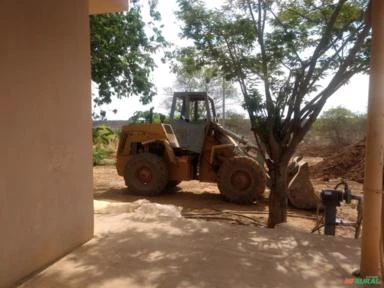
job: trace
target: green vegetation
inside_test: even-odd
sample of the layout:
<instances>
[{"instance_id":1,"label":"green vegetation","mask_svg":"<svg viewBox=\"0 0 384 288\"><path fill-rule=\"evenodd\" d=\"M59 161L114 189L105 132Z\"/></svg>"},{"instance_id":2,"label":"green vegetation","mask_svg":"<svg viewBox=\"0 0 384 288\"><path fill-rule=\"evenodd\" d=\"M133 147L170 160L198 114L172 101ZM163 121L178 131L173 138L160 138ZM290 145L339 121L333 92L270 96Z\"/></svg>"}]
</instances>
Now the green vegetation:
<instances>
[{"instance_id":1,"label":"green vegetation","mask_svg":"<svg viewBox=\"0 0 384 288\"><path fill-rule=\"evenodd\" d=\"M96 146L97 147L93 147L92 154L93 165L95 166L103 164L105 159L111 156L114 152L113 150L102 147Z\"/></svg>"},{"instance_id":2,"label":"green vegetation","mask_svg":"<svg viewBox=\"0 0 384 288\"><path fill-rule=\"evenodd\" d=\"M270 177L269 217L268 226L272 227L287 220L287 170L288 164L297 147L319 115L328 98L350 79L354 74L367 72L369 65L370 28L364 23L365 11L368 4L366 0L330 0L308 1L289 0L283 1L261 0L238 0L228 1L220 8L212 10L205 7L204 2L200 1L178 0L179 5L178 18L183 21L182 36L194 41L196 63L210 67L213 62L226 80L238 81L256 140L264 153Z\"/></svg>"},{"instance_id":3,"label":"green vegetation","mask_svg":"<svg viewBox=\"0 0 384 288\"><path fill-rule=\"evenodd\" d=\"M161 49L165 48L168 44L162 35L161 27L158 23L161 18L159 13L156 9L157 1L149 0L150 13L151 21L146 24L143 20L143 10L138 0L131 0L129 4L131 8L128 12L104 14L90 16L91 44L91 65L92 79L97 85L98 93L93 99L95 107L105 104L111 103L113 97L119 98L134 95L140 96L142 103L146 104L150 102L155 94L155 88L149 77L156 66L152 56ZM106 111L100 111L100 115L93 114L94 118L98 118L97 116L105 117Z\"/></svg>"},{"instance_id":4,"label":"green vegetation","mask_svg":"<svg viewBox=\"0 0 384 288\"><path fill-rule=\"evenodd\" d=\"M160 113L154 112L153 111L153 106L150 110L146 111L136 111L133 116L129 118L129 121L133 123L144 123L142 122L151 123L162 123L166 120L166 116L165 115Z\"/></svg>"},{"instance_id":5,"label":"green vegetation","mask_svg":"<svg viewBox=\"0 0 384 288\"><path fill-rule=\"evenodd\" d=\"M316 121L305 139L307 143L334 146L340 146L352 143L362 139L366 136L366 115L357 114L343 107L339 106L325 111Z\"/></svg>"},{"instance_id":6,"label":"green vegetation","mask_svg":"<svg viewBox=\"0 0 384 288\"><path fill-rule=\"evenodd\" d=\"M92 155L93 161L93 165L101 165L106 158L111 156L116 150L111 146L117 141L117 137L111 128L105 125L101 125L92 129L93 150Z\"/></svg>"}]
</instances>

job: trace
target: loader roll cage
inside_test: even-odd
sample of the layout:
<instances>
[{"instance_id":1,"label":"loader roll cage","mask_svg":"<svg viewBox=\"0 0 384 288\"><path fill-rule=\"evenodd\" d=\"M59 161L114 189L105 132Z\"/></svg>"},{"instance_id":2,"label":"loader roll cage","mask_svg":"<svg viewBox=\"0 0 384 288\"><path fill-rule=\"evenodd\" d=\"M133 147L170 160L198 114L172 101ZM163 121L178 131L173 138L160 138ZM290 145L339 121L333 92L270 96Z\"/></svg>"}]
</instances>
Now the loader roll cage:
<instances>
[{"instance_id":1,"label":"loader roll cage","mask_svg":"<svg viewBox=\"0 0 384 288\"><path fill-rule=\"evenodd\" d=\"M206 92L175 92L172 103L170 115L170 121L183 119L188 122L191 121L196 121L203 120L216 122L216 113L214 103L212 98L208 96ZM175 111L179 110L181 115L175 115Z\"/></svg>"}]
</instances>

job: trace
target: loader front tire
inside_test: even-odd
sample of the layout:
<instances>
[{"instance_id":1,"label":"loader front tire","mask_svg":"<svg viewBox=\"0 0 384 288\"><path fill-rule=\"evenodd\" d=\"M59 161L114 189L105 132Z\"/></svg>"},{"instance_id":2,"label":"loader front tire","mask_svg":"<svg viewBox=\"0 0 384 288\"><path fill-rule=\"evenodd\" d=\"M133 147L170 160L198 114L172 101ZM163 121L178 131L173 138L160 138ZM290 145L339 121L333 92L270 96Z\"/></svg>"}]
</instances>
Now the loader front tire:
<instances>
[{"instance_id":1,"label":"loader front tire","mask_svg":"<svg viewBox=\"0 0 384 288\"><path fill-rule=\"evenodd\" d=\"M265 173L262 167L258 165L256 161L249 157L243 156L239 156L234 158L226 160L219 169L218 178L218 187L223 197L228 201L243 204L250 204L263 195L266 183L266 178Z\"/></svg>"},{"instance_id":2,"label":"loader front tire","mask_svg":"<svg viewBox=\"0 0 384 288\"><path fill-rule=\"evenodd\" d=\"M169 180L167 184L167 187L175 187L181 183L181 181L177 180Z\"/></svg>"},{"instance_id":3,"label":"loader front tire","mask_svg":"<svg viewBox=\"0 0 384 288\"><path fill-rule=\"evenodd\" d=\"M128 186L128 191L134 194L142 195L147 196L152 196L160 194L165 188L168 182L168 170L166 164L162 158L154 154L148 153L142 153L135 155L131 156L126 165L124 173L125 184Z\"/></svg>"}]
</instances>

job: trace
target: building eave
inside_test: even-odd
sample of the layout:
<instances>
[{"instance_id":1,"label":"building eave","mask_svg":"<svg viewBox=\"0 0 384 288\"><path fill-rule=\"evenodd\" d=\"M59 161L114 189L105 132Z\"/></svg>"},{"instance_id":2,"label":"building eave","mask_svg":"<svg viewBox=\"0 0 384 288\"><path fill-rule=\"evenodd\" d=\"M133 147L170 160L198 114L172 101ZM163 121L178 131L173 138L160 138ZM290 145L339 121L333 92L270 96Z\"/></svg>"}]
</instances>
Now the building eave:
<instances>
[{"instance_id":1,"label":"building eave","mask_svg":"<svg viewBox=\"0 0 384 288\"><path fill-rule=\"evenodd\" d=\"M120 12L128 10L128 0L88 0L89 6L89 13L90 15L97 14Z\"/></svg>"}]
</instances>

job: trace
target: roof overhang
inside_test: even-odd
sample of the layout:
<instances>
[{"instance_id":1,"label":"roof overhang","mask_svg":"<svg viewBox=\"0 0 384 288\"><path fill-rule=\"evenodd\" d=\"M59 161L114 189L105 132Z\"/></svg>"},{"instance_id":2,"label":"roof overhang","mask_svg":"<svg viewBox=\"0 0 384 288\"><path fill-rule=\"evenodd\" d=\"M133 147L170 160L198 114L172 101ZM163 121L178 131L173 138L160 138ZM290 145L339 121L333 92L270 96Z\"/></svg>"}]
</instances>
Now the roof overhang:
<instances>
[{"instance_id":1,"label":"roof overhang","mask_svg":"<svg viewBox=\"0 0 384 288\"><path fill-rule=\"evenodd\" d=\"M128 0L88 0L89 6L89 13L90 15L95 14L110 13L117 12L121 12L127 10L128 10Z\"/></svg>"}]
</instances>

